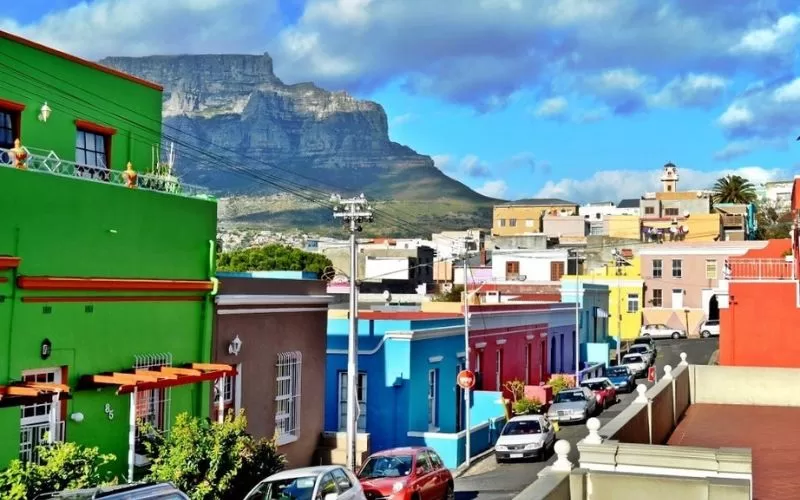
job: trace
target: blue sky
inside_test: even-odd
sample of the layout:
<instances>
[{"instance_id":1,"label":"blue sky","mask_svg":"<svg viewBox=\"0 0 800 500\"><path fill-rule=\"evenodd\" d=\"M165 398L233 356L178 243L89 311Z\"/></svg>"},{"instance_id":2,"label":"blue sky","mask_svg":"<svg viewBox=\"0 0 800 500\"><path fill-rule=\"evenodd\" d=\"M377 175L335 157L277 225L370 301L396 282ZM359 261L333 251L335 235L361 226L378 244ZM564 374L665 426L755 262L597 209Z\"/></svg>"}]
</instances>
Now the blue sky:
<instances>
[{"instance_id":1,"label":"blue sky","mask_svg":"<svg viewBox=\"0 0 800 500\"><path fill-rule=\"evenodd\" d=\"M1 28L94 60L105 56L189 53L271 53L277 74L286 82L311 81L331 90L341 89L382 103L389 117L391 138L432 157L444 172L487 194L507 198L554 196L583 201L617 200L655 189L660 167L669 160L679 165L682 188L706 188L716 177L734 171L759 182L800 174L800 143L793 142L800 132L800 79L798 73L798 43L800 39L800 6L795 0L469 0L116 0L27 0L3 5Z\"/></svg>"}]
</instances>

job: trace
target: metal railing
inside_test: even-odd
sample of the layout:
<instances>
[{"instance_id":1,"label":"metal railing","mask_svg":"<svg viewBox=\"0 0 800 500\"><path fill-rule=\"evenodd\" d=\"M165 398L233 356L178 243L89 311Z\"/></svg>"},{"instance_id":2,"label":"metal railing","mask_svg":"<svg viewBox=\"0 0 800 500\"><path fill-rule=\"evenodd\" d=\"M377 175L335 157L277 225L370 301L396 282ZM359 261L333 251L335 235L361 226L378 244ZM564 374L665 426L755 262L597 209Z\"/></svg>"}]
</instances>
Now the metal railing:
<instances>
[{"instance_id":1,"label":"metal railing","mask_svg":"<svg viewBox=\"0 0 800 500\"><path fill-rule=\"evenodd\" d=\"M28 154L23 163L28 171L38 172L67 177L79 178L84 180L112 184L128 188L128 182L124 171L110 169L102 167L83 165L59 158L54 152L34 148L22 147ZM208 191L201 187L181 182L177 177L148 174L136 172L135 187L140 189L189 197L199 197L208 196ZM15 156L12 150L0 148L0 167L6 167L15 168Z\"/></svg>"},{"instance_id":2,"label":"metal railing","mask_svg":"<svg viewBox=\"0 0 800 500\"><path fill-rule=\"evenodd\" d=\"M722 220L723 226L728 227L734 227L743 226L745 222L743 215L735 214L731 215L729 214L727 215L722 215Z\"/></svg>"},{"instance_id":3,"label":"metal railing","mask_svg":"<svg viewBox=\"0 0 800 500\"><path fill-rule=\"evenodd\" d=\"M771 258L765 258L761 259L731 259L726 262L725 276L731 281L740 280L792 280L796 279L796 263L792 261L786 261L785 259Z\"/></svg>"}]
</instances>

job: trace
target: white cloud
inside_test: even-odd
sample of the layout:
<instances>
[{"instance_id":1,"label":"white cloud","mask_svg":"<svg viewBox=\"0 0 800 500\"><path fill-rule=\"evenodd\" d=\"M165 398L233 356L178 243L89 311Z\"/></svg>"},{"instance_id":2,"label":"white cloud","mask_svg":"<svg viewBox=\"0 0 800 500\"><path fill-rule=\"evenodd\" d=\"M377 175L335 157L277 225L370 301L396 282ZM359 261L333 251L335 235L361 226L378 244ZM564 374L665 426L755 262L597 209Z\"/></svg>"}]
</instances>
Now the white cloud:
<instances>
[{"instance_id":1,"label":"white cloud","mask_svg":"<svg viewBox=\"0 0 800 500\"><path fill-rule=\"evenodd\" d=\"M563 97L555 97L542 101L535 111L534 113L537 117L546 118L557 118L563 116L567 109L568 105L568 101Z\"/></svg>"},{"instance_id":2,"label":"white cloud","mask_svg":"<svg viewBox=\"0 0 800 500\"><path fill-rule=\"evenodd\" d=\"M754 139L778 141L778 144L796 136L798 132L797 125L797 118L800 114L800 77L792 80L769 84L765 84L753 89L734 100L718 119L718 124L730 139Z\"/></svg>"},{"instance_id":3,"label":"white cloud","mask_svg":"<svg viewBox=\"0 0 800 500\"><path fill-rule=\"evenodd\" d=\"M486 196L493 198L503 199L506 195L508 191L508 187L507 183L503 180L491 180L486 182L481 186L475 189L476 191Z\"/></svg>"},{"instance_id":4,"label":"white cloud","mask_svg":"<svg viewBox=\"0 0 800 500\"><path fill-rule=\"evenodd\" d=\"M434 164L437 168L443 171L447 170L453 164L453 159L451 155L443 154L437 155L432 155L432 159Z\"/></svg>"},{"instance_id":5,"label":"white cloud","mask_svg":"<svg viewBox=\"0 0 800 500\"><path fill-rule=\"evenodd\" d=\"M740 40L731 50L735 53L740 53L760 55L771 54L778 52L790 52L794 50L800 33L800 17L794 14L790 14L781 17L772 25L768 27L756 29L744 33Z\"/></svg>"},{"instance_id":6,"label":"white cloud","mask_svg":"<svg viewBox=\"0 0 800 500\"><path fill-rule=\"evenodd\" d=\"M538 197L557 197L581 203L641 197L645 192L660 191L660 169L646 171L626 170L613 170L599 171L585 179L564 178L557 181L549 181L533 196ZM754 166L712 171L703 171L679 167L679 190L710 189L718 178L730 174L743 176L752 182L757 183L786 178L788 174L782 169L770 169Z\"/></svg>"},{"instance_id":7,"label":"white cloud","mask_svg":"<svg viewBox=\"0 0 800 500\"><path fill-rule=\"evenodd\" d=\"M728 84L727 80L717 75L709 74L698 74L692 73L682 77L677 77L668 83L657 93L651 97L651 105L662 107L707 107L716 103L723 94Z\"/></svg>"},{"instance_id":8,"label":"white cloud","mask_svg":"<svg viewBox=\"0 0 800 500\"><path fill-rule=\"evenodd\" d=\"M460 172L471 177L488 177L490 174L490 169L488 164L480 159L479 157L473 154L469 154L462 158L459 166Z\"/></svg>"}]
</instances>

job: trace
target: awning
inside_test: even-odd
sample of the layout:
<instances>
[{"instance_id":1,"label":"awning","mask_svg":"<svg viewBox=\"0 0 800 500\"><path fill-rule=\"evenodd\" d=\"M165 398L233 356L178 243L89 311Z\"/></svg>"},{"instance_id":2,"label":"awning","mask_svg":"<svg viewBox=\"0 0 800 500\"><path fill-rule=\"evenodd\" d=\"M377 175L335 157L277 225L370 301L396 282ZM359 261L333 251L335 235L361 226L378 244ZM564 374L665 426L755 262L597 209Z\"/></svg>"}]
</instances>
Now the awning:
<instances>
[{"instance_id":1,"label":"awning","mask_svg":"<svg viewBox=\"0 0 800 500\"><path fill-rule=\"evenodd\" d=\"M232 376L237 374L235 368L229 365L222 364L194 363L180 367L161 366L148 369L142 369L120 372L108 372L100 374L84 376L81 381L81 386L87 388L96 387L117 386L117 394L130 394L135 390L140 391L166 388L220 379L224 376Z\"/></svg>"},{"instance_id":2,"label":"awning","mask_svg":"<svg viewBox=\"0 0 800 500\"><path fill-rule=\"evenodd\" d=\"M70 399L70 387L66 385L60 384L33 382L17 382L4 386L0 386L0 407L22 406L39 403L47 403L52 402L54 395L59 400Z\"/></svg>"}]
</instances>

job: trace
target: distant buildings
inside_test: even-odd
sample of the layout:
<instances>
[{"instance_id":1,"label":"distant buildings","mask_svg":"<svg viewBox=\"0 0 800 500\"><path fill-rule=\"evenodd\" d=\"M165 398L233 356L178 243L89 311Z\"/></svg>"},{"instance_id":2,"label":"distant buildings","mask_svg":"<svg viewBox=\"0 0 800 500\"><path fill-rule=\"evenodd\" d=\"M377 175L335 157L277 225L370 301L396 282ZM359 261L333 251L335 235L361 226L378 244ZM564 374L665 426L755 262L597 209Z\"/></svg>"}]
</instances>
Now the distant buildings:
<instances>
[{"instance_id":1,"label":"distant buildings","mask_svg":"<svg viewBox=\"0 0 800 500\"><path fill-rule=\"evenodd\" d=\"M559 199L541 198L543 199L523 199L495 206L493 210L493 218L492 235L503 236L521 235L544 232L544 217L553 215L574 216L578 215L578 205L572 202Z\"/></svg>"}]
</instances>

